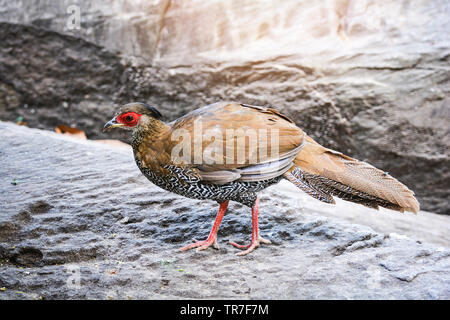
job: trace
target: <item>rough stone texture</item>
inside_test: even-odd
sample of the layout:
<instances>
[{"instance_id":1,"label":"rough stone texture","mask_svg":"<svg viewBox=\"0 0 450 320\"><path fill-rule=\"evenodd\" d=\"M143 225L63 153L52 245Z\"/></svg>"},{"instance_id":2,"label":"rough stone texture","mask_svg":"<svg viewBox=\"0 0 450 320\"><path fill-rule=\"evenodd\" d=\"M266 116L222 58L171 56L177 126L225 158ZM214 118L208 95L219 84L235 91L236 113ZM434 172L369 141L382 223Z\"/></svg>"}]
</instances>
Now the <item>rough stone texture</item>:
<instances>
[{"instance_id":1,"label":"rough stone texture","mask_svg":"<svg viewBox=\"0 0 450 320\"><path fill-rule=\"evenodd\" d=\"M416 216L387 210L377 211L342 201L333 206L322 203L286 185L272 187L261 194L261 209L260 226L262 235L271 240L273 245L263 246L248 256L238 257L234 255L238 250L226 244L228 239L249 241L251 230L249 209L233 203L223 221L218 235L220 250L177 252L178 248L195 238L201 239L207 236L218 206L213 201L195 201L166 192L153 185L142 176L136 166L130 148L114 148L97 142L77 140L53 133L0 122L0 175L0 299L136 299L197 298L266 299L321 299L338 298L361 299L450 299L450 217L422 212ZM391 218L387 232L378 232L367 226L345 222L334 217L341 213L355 219L377 213L380 220ZM423 216L427 219L418 220L423 230L406 227Z\"/></svg>"},{"instance_id":2,"label":"rough stone texture","mask_svg":"<svg viewBox=\"0 0 450 320\"><path fill-rule=\"evenodd\" d=\"M73 125L84 130L90 138L106 138L100 131L102 123L113 114L118 105L133 100L145 101L155 105L171 120L197 107L221 100L232 100L263 105L271 104L290 116L307 132L322 144L369 162L391 173L415 191L424 209L449 215L450 166L449 101L450 3L444 0L408 0L383 2L371 0L309 1L148 1L114 0L78 1L81 15L81 29L69 30L67 24L71 15L66 11L73 0L0 1L0 94L0 119L13 120L20 115L32 127L52 129L59 124Z\"/></svg>"}]
</instances>

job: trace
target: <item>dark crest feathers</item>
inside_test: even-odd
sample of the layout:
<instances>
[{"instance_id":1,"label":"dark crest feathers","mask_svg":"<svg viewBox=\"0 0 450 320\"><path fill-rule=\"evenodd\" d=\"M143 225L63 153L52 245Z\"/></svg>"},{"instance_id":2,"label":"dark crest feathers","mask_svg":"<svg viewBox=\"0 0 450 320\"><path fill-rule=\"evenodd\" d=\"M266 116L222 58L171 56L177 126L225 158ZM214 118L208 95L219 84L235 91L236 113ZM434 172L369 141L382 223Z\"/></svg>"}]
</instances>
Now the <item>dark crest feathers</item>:
<instances>
[{"instance_id":1,"label":"dark crest feathers","mask_svg":"<svg viewBox=\"0 0 450 320\"><path fill-rule=\"evenodd\" d=\"M152 116L156 119L160 119L162 118L162 114L155 108L145 103L141 103L145 108L149 110Z\"/></svg>"}]
</instances>

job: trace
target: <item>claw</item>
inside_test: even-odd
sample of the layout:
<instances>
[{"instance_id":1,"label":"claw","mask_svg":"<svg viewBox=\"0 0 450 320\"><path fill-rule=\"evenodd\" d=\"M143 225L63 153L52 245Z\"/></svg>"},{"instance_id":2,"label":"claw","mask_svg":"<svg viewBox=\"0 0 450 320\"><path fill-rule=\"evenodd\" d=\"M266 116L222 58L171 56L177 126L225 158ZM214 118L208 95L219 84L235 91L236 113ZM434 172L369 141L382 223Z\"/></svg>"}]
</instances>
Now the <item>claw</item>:
<instances>
[{"instance_id":1,"label":"claw","mask_svg":"<svg viewBox=\"0 0 450 320\"><path fill-rule=\"evenodd\" d=\"M195 248L197 248L197 252L198 251L204 250L211 246L216 249L218 249L217 241L216 237L215 239L199 241L195 239L193 239L194 243L188 245L180 249L180 253L181 252Z\"/></svg>"},{"instance_id":2,"label":"claw","mask_svg":"<svg viewBox=\"0 0 450 320\"><path fill-rule=\"evenodd\" d=\"M251 245L251 243L247 245L242 245L238 244L235 242L229 241L229 245L230 244L239 249L248 249Z\"/></svg>"},{"instance_id":3,"label":"claw","mask_svg":"<svg viewBox=\"0 0 450 320\"><path fill-rule=\"evenodd\" d=\"M226 201L222 203L221 202L220 207L217 216L212 229L207 239L202 241L200 241L193 239L194 243L188 245L180 249L180 253L181 252L195 248L199 251L204 250L211 246L216 249L220 249L219 248L217 241L217 232L224 214L226 211L229 201Z\"/></svg>"},{"instance_id":4,"label":"claw","mask_svg":"<svg viewBox=\"0 0 450 320\"><path fill-rule=\"evenodd\" d=\"M261 243L268 244L272 242L259 236L258 217L259 206L259 202L258 197L252 207L252 240L250 244L246 245L241 245L230 241L229 243L235 247L244 251L237 253L237 255L241 256L246 255L251 252L255 250L256 248L260 246Z\"/></svg>"},{"instance_id":5,"label":"claw","mask_svg":"<svg viewBox=\"0 0 450 320\"><path fill-rule=\"evenodd\" d=\"M257 197L254 204L252 207L252 240L250 244L246 245L241 245L230 241L229 243L235 247L244 251L237 253L237 255L241 256L246 255L254 250L259 247L261 243L265 244L269 244L272 242L259 236L258 217L259 205L259 201ZM202 241L198 241L194 239L194 243L188 245L180 249L181 252L195 248L197 248L197 251L205 250L211 246L216 249L219 249L217 241L217 232L224 214L227 208L229 201L225 201L220 204L219 212L218 213L212 229L207 239Z\"/></svg>"},{"instance_id":6,"label":"claw","mask_svg":"<svg viewBox=\"0 0 450 320\"><path fill-rule=\"evenodd\" d=\"M271 241L258 236L258 238L254 241L247 245L241 245L231 241L228 243L239 249L245 250L236 254L236 255L241 256L246 255L251 252L255 250L256 248L260 246L261 243L266 244L271 244Z\"/></svg>"}]
</instances>

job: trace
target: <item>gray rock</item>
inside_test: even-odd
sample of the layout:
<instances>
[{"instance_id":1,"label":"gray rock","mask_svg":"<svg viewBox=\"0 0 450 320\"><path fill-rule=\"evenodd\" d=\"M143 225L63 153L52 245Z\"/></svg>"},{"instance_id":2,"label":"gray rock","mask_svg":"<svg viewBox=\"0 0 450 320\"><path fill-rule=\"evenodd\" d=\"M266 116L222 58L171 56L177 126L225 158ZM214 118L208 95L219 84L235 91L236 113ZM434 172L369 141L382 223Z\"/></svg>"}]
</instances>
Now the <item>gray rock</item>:
<instances>
[{"instance_id":1,"label":"gray rock","mask_svg":"<svg viewBox=\"0 0 450 320\"><path fill-rule=\"evenodd\" d=\"M450 299L450 266L449 217L420 212L417 217L427 214L423 232L434 229L426 236L429 242L418 241L415 234L404 235L403 230L393 224L386 234L363 225L364 219L355 224L336 218L338 213L363 217L377 211L340 200L335 206L322 203L286 186L272 187L261 193L260 233L273 242L244 257L234 255L238 250L226 244L227 240L250 241L250 209L233 203L223 221L218 235L220 250L177 252L178 248L190 242L192 238L202 239L207 236L217 210L217 204L211 201L190 200L167 192L153 185L142 176L136 166L130 149L112 147L98 142L78 140L46 131L0 122L0 155L2 160L0 192L0 299L150 299L183 298L206 299L217 298L250 299ZM379 220L390 214L392 221L407 214L384 210L379 213ZM443 240L439 234L447 234Z\"/></svg>"},{"instance_id":2,"label":"gray rock","mask_svg":"<svg viewBox=\"0 0 450 320\"><path fill-rule=\"evenodd\" d=\"M0 42L0 119L13 120L21 115L31 127L51 129L60 124L73 125L85 131L90 138L106 138L99 130L102 123L113 114L118 105L135 100L145 101L155 105L171 120L195 108L221 100L230 100L263 105L271 104L293 118L305 131L322 144L368 162L388 172L413 188L425 210L449 214L450 166L448 124L450 117L449 98L450 7L447 1L404 0L380 4L373 0L350 0L330 2L272 2L250 1L237 5L233 2L213 1L78 1L81 17L80 29L68 29L70 1L14 1L0 0ZM126 139L123 135L115 134L117 138Z\"/></svg>"}]
</instances>

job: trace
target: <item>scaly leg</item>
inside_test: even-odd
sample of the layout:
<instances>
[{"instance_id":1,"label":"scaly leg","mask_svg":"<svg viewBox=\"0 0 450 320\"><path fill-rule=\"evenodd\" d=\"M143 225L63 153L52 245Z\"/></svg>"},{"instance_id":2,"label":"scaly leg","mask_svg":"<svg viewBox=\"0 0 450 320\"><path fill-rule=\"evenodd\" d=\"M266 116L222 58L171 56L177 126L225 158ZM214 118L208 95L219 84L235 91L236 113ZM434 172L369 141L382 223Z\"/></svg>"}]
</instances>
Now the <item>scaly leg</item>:
<instances>
[{"instance_id":1,"label":"scaly leg","mask_svg":"<svg viewBox=\"0 0 450 320\"><path fill-rule=\"evenodd\" d=\"M195 248L199 248L196 250L203 250L211 246L211 244L214 248L218 249L217 240L217 234L220 224L225 213L226 212L229 201L225 201L220 204L220 207L218 212L213 226L209 235L207 239L202 241L198 241L194 239L195 243L190 244L180 249L180 251L184 251Z\"/></svg>"},{"instance_id":2,"label":"scaly leg","mask_svg":"<svg viewBox=\"0 0 450 320\"><path fill-rule=\"evenodd\" d=\"M236 254L238 255L245 255L255 250L260 244L261 243L268 244L272 243L270 241L263 238L259 236L258 218L259 204L259 199L257 198L253 206L252 207L252 240L250 244L246 245L240 245L234 242L229 241L232 245L240 249L247 249L243 251L238 253Z\"/></svg>"}]
</instances>

